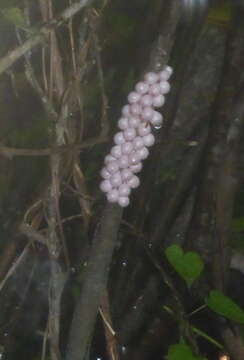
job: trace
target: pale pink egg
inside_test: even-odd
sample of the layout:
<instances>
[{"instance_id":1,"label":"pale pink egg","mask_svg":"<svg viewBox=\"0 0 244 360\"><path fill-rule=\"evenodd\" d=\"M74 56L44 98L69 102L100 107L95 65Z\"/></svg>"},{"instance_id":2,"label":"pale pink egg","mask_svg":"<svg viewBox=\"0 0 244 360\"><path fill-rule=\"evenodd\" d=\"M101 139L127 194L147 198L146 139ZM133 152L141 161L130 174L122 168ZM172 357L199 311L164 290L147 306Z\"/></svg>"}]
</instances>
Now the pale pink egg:
<instances>
[{"instance_id":1,"label":"pale pink egg","mask_svg":"<svg viewBox=\"0 0 244 360\"><path fill-rule=\"evenodd\" d=\"M106 166L106 170L111 174L112 174L116 173L119 169L118 161L117 159L114 161L109 162Z\"/></svg>"},{"instance_id":2,"label":"pale pink egg","mask_svg":"<svg viewBox=\"0 0 244 360\"><path fill-rule=\"evenodd\" d=\"M122 114L124 117L128 117L130 114L130 105L127 104L123 106L122 109Z\"/></svg>"},{"instance_id":3,"label":"pale pink egg","mask_svg":"<svg viewBox=\"0 0 244 360\"><path fill-rule=\"evenodd\" d=\"M141 136L136 136L138 137L134 138L133 142L133 146L135 150L136 150L144 146L144 142Z\"/></svg>"},{"instance_id":4,"label":"pale pink egg","mask_svg":"<svg viewBox=\"0 0 244 360\"><path fill-rule=\"evenodd\" d=\"M135 87L136 91L141 94L145 94L147 93L149 89L149 85L145 82L138 82Z\"/></svg>"},{"instance_id":5,"label":"pale pink egg","mask_svg":"<svg viewBox=\"0 0 244 360\"><path fill-rule=\"evenodd\" d=\"M133 144L131 142L127 142L121 145L122 153L125 154L125 155L130 153L133 149Z\"/></svg>"},{"instance_id":6,"label":"pale pink egg","mask_svg":"<svg viewBox=\"0 0 244 360\"><path fill-rule=\"evenodd\" d=\"M115 161L117 159L115 157L110 154L106 155L104 159L104 163L107 164L112 161Z\"/></svg>"},{"instance_id":7,"label":"pale pink egg","mask_svg":"<svg viewBox=\"0 0 244 360\"><path fill-rule=\"evenodd\" d=\"M161 115L162 114L156 111L154 111L153 116L150 121L153 126L158 127L156 126L161 126L163 121L163 116Z\"/></svg>"},{"instance_id":8,"label":"pale pink egg","mask_svg":"<svg viewBox=\"0 0 244 360\"><path fill-rule=\"evenodd\" d=\"M117 188L118 187L122 184L122 180L120 172L119 171L117 172L112 175L111 176L109 180L112 186Z\"/></svg>"},{"instance_id":9,"label":"pale pink egg","mask_svg":"<svg viewBox=\"0 0 244 360\"><path fill-rule=\"evenodd\" d=\"M154 145L155 141L155 138L153 134L149 134L147 135L142 138L143 140L143 142L146 147L150 147L150 146Z\"/></svg>"},{"instance_id":10,"label":"pale pink egg","mask_svg":"<svg viewBox=\"0 0 244 360\"><path fill-rule=\"evenodd\" d=\"M130 179L129 179L127 183L129 187L133 188L137 188L140 184L140 182L139 178L135 175L132 175L134 176Z\"/></svg>"},{"instance_id":11,"label":"pale pink egg","mask_svg":"<svg viewBox=\"0 0 244 360\"><path fill-rule=\"evenodd\" d=\"M169 82L165 81L160 81L159 85L160 91L161 94L163 95L167 94L170 90L170 86Z\"/></svg>"},{"instance_id":12,"label":"pale pink egg","mask_svg":"<svg viewBox=\"0 0 244 360\"><path fill-rule=\"evenodd\" d=\"M142 123L138 128L137 130L138 134L142 137L150 133L151 133L151 129L150 125L146 123Z\"/></svg>"},{"instance_id":13,"label":"pale pink egg","mask_svg":"<svg viewBox=\"0 0 244 360\"><path fill-rule=\"evenodd\" d=\"M118 121L118 127L122 130L126 130L124 129L128 128L128 122L129 122L127 117L121 117Z\"/></svg>"},{"instance_id":14,"label":"pale pink egg","mask_svg":"<svg viewBox=\"0 0 244 360\"><path fill-rule=\"evenodd\" d=\"M152 118L153 114L153 109L150 107L146 107L144 108L143 109L141 115L142 119L144 119L146 121L150 120Z\"/></svg>"},{"instance_id":15,"label":"pale pink egg","mask_svg":"<svg viewBox=\"0 0 244 360\"><path fill-rule=\"evenodd\" d=\"M128 141L129 141L133 140L136 136L136 132L135 128L128 128L124 130L124 138Z\"/></svg>"},{"instance_id":16,"label":"pale pink egg","mask_svg":"<svg viewBox=\"0 0 244 360\"><path fill-rule=\"evenodd\" d=\"M131 189L127 184L124 184L120 185L120 186L118 190L119 192L119 196L124 197L126 197L130 195Z\"/></svg>"},{"instance_id":17,"label":"pale pink egg","mask_svg":"<svg viewBox=\"0 0 244 360\"><path fill-rule=\"evenodd\" d=\"M138 117L130 117L129 120L129 127L134 128L138 127L141 121L140 120Z\"/></svg>"},{"instance_id":18,"label":"pale pink egg","mask_svg":"<svg viewBox=\"0 0 244 360\"><path fill-rule=\"evenodd\" d=\"M133 174L131 170L127 168L128 169L122 169L121 172L121 177L123 181L126 181L130 179L131 177L132 179Z\"/></svg>"},{"instance_id":19,"label":"pale pink egg","mask_svg":"<svg viewBox=\"0 0 244 360\"><path fill-rule=\"evenodd\" d=\"M124 168L122 169L128 168L129 164L129 159L127 155L122 155L118 160L119 169L120 168Z\"/></svg>"},{"instance_id":20,"label":"pale pink egg","mask_svg":"<svg viewBox=\"0 0 244 360\"><path fill-rule=\"evenodd\" d=\"M143 165L142 167L142 162L140 162L134 165L132 165L131 164L130 169L133 173L139 173L142 169Z\"/></svg>"},{"instance_id":21,"label":"pale pink egg","mask_svg":"<svg viewBox=\"0 0 244 360\"><path fill-rule=\"evenodd\" d=\"M108 192L112 190L113 188L113 187L110 181L109 180L105 180L101 182L100 185L100 189L104 192Z\"/></svg>"},{"instance_id":22,"label":"pale pink egg","mask_svg":"<svg viewBox=\"0 0 244 360\"><path fill-rule=\"evenodd\" d=\"M143 96L142 96L140 100L140 104L144 107L148 107L152 106L153 101L153 97L151 95L147 94Z\"/></svg>"},{"instance_id":23,"label":"pale pink egg","mask_svg":"<svg viewBox=\"0 0 244 360\"><path fill-rule=\"evenodd\" d=\"M122 154L121 145L116 145L112 147L111 150L111 155L118 159Z\"/></svg>"},{"instance_id":24,"label":"pale pink egg","mask_svg":"<svg viewBox=\"0 0 244 360\"><path fill-rule=\"evenodd\" d=\"M107 179L109 179L111 175L111 174L107 169L105 166L104 169L103 167L100 173L102 177L102 178Z\"/></svg>"},{"instance_id":25,"label":"pale pink egg","mask_svg":"<svg viewBox=\"0 0 244 360\"><path fill-rule=\"evenodd\" d=\"M173 72L173 69L171 67L167 66L164 70L159 73L159 78L161 82L161 80L165 80L167 81L169 79Z\"/></svg>"},{"instance_id":26,"label":"pale pink egg","mask_svg":"<svg viewBox=\"0 0 244 360\"><path fill-rule=\"evenodd\" d=\"M138 152L131 152L133 153L129 154L129 161L130 165L134 165L138 163L141 159L137 153Z\"/></svg>"},{"instance_id":27,"label":"pale pink egg","mask_svg":"<svg viewBox=\"0 0 244 360\"><path fill-rule=\"evenodd\" d=\"M154 84L155 83L159 80L159 78L158 74L157 74L153 72L148 72L150 73L145 74L144 78L146 83L150 85Z\"/></svg>"},{"instance_id":28,"label":"pale pink egg","mask_svg":"<svg viewBox=\"0 0 244 360\"><path fill-rule=\"evenodd\" d=\"M130 202L128 197L125 197L119 196L118 200L118 204L122 207L126 207L128 206Z\"/></svg>"},{"instance_id":29,"label":"pale pink egg","mask_svg":"<svg viewBox=\"0 0 244 360\"><path fill-rule=\"evenodd\" d=\"M112 203L118 202L117 201L119 197L119 195L118 190L114 189L110 191L107 194L107 200Z\"/></svg>"},{"instance_id":30,"label":"pale pink egg","mask_svg":"<svg viewBox=\"0 0 244 360\"><path fill-rule=\"evenodd\" d=\"M140 104L138 103L133 103L135 104L131 104L130 109L131 115L133 115L137 116L141 114L142 109Z\"/></svg>"},{"instance_id":31,"label":"pale pink egg","mask_svg":"<svg viewBox=\"0 0 244 360\"><path fill-rule=\"evenodd\" d=\"M173 73L173 68L170 66L166 66L165 71L167 71L170 75L170 77Z\"/></svg>"},{"instance_id":32,"label":"pale pink egg","mask_svg":"<svg viewBox=\"0 0 244 360\"><path fill-rule=\"evenodd\" d=\"M163 106L165 102L165 98L164 96L160 94L153 98L153 106L155 107L159 107Z\"/></svg>"},{"instance_id":33,"label":"pale pink egg","mask_svg":"<svg viewBox=\"0 0 244 360\"><path fill-rule=\"evenodd\" d=\"M149 152L147 148L145 147L142 148L138 150L137 149L137 154L140 159L140 160L144 160L149 156Z\"/></svg>"},{"instance_id":34,"label":"pale pink egg","mask_svg":"<svg viewBox=\"0 0 244 360\"><path fill-rule=\"evenodd\" d=\"M131 104L138 102L140 99L141 95L137 92L132 91L132 92L129 93L128 98L128 102Z\"/></svg>"},{"instance_id":35,"label":"pale pink egg","mask_svg":"<svg viewBox=\"0 0 244 360\"><path fill-rule=\"evenodd\" d=\"M150 94L153 96L159 95L161 90L160 86L158 85L160 84L154 84L150 86L149 93Z\"/></svg>"},{"instance_id":36,"label":"pale pink egg","mask_svg":"<svg viewBox=\"0 0 244 360\"><path fill-rule=\"evenodd\" d=\"M121 144L125 143L125 139L123 133L124 132L117 132L119 133L115 134L114 138L112 139L114 139L114 143L117 145L121 145Z\"/></svg>"}]
</instances>

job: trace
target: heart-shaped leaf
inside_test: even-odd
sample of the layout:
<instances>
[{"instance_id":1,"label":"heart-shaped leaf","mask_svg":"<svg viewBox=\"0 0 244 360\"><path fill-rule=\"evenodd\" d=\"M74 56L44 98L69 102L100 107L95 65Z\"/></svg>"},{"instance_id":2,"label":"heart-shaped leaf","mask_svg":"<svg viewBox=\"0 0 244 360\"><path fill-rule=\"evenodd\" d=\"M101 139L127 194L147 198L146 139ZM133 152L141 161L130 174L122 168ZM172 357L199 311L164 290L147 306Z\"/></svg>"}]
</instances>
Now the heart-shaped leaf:
<instances>
[{"instance_id":1,"label":"heart-shaped leaf","mask_svg":"<svg viewBox=\"0 0 244 360\"><path fill-rule=\"evenodd\" d=\"M177 245L173 245L169 247L164 251L169 262L174 268L177 272L186 282L189 288L195 280L199 277L204 267L204 263L200 257L196 252L188 252L184 253L181 247Z\"/></svg>"},{"instance_id":2,"label":"heart-shaped leaf","mask_svg":"<svg viewBox=\"0 0 244 360\"><path fill-rule=\"evenodd\" d=\"M212 291L211 291L207 299L206 298L206 303L209 308L218 314L223 316L238 323L244 324L244 311L230 298L226 296L219 291L215 290L214 290Z\"/></svg>"},{"instance_id":3,"label":"heart-shaped leaf","mask_svg":"<svg viewBox=\"0 0 244 360\"><path fill-rule=\"evenodd\" d=\"M184 344L174 344L169 347L169 350L166 359L169 360L204 360L204 358L200 357L196 357L192 352L190 347L188 345Z\"/></svg>"}]
</instances>

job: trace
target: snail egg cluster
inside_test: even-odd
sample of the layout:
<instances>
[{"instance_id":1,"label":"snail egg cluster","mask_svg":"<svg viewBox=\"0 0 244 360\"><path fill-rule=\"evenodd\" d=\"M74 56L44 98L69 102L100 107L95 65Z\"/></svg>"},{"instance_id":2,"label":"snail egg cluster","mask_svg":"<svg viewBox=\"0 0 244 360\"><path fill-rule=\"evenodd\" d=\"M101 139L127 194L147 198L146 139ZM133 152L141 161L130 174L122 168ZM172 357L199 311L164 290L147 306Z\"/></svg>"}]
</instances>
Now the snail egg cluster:
<instances>
[{"instance_id":1,"label":"snail egg cluster","mask_svg":"<svg viewBox=\"0 0 244 360\"><path fill-rule=\"evenodd\" d=\"M143 81L136 83L135 90L128 94L128 104L122 108L122 115L118 122L118 126L120 130L114 137L114 145L111 149L110 153L104 158L104 166L100 173L103 179L100 185L100 189L107 194L107 200L112 203L118 203L121 207L125 207L129 205L129 197L132 189L137 188L140 183L139 177L136 175L142 170L142 161L148 157L149 153L148 148L152 146L155 142L155 138L152 132L152 128L159 128L162 126L163 116L158 112L153 109L164 106L165 96L170 90L170 85L168 81L173 71L171 67L167 66L164 70L158 73L150 72L145 75Z\"/></svg>"}]
</instances>

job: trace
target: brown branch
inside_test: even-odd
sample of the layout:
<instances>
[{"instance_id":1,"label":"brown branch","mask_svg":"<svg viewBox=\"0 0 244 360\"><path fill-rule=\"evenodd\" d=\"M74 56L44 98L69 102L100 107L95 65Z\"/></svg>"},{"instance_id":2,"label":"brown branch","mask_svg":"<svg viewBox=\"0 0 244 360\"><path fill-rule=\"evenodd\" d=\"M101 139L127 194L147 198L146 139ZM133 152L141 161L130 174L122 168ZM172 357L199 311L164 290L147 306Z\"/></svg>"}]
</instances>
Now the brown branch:
<instances>
[{"instance_id":1,"label":"brown branch","mask_svg":"<svg viewBox=\"0 0 244 360\"><path fill-rule=\"evenodd\" d=\"M34 47L38 45L45 40L48 35L50 35L54 28L57 28L76 14L82 9L86 6L90 5L94 0L80 0L79 2L75 2L70 6L65 9L57 18L51 20L48 24L44 25L34 34L26 41L22 45L17 47L11 51L5 56L0 60L0 76L4 72L11 66L27 52Z\"/></svg>"},{"instance_id":2,"label":"brown branch","mask_svg":"<svg viewBox=\"0 0 244 360\"><path fill-rule=\"evenodd\" d=\"M101 297L104 293L106 288L109 267L112 256L118 229L122 215L122 209L117 205L107 205L104 210L98 230L95 235L87 267L84 270L84 278L81 295L76 306L71 326L69 341L66 357L66 360L81 360L85 359L93 331L97 315Z\"/></svg>"}]
</instances>

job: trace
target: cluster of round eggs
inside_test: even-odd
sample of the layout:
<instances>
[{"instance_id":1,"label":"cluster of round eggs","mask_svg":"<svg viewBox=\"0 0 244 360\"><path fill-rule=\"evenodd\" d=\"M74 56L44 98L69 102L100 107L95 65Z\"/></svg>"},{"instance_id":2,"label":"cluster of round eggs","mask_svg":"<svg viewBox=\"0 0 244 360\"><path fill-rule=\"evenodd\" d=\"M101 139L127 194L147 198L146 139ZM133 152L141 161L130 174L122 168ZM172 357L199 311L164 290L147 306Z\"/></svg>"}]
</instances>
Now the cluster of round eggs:
<instances>
[{"instance_id":1,"label":"cluster of round eggs","mask_svg":"<svg viewBox=\"0 0 244 360\"><path fill-rule=\"evenodd\" d=\"M100 185L100 189L106 193L108 202L117 203L124 208L129 205L129 197L131 190L138 187L140 183L138 176L134 175L141 171L142 167L142 161L148 157L149 153L148 148L154 144L155 140L151 127L160 128L162 125L163 118L161 114L153 109L163 106L165 99L165 95L170 91L170 85L168 81L172 73L172 68L168 66L162 71L157 73L151 72L147 73L144 77L144 81L138 82L135 87L135 90L128 94L128 104L122 108L122 116L117 123L120 130L114 137L114 145L111 149L110 153L104 159L104 166L100 173L103 179Z\"/></svg>"}]
</instances>

